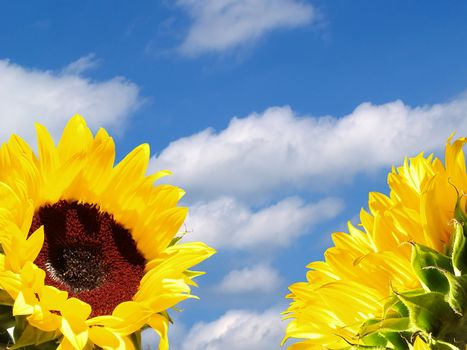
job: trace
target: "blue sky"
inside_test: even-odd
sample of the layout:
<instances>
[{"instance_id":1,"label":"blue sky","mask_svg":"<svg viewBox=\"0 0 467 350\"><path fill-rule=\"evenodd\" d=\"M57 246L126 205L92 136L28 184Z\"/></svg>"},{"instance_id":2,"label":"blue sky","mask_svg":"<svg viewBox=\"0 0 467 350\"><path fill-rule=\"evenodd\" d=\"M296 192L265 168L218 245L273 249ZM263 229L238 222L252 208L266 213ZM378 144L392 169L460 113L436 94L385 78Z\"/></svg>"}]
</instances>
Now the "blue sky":
<instances>
[{"instance_id":1,"label":"blue sky","mask_svg":"<svg viewBox=\"0 0 467 350\"><path fill-rule=\"evenodd\" d=\"M285 326L278 313L286 308L287 285L304 279L308 262L321 259L324 251L331 243L330 232L345 230L348 219L357 224L359 209L366 206L368 191L386 191L386 173L406 157L423 151L439 153L452 130L463 136L467 134L467 3L463 1L277 0L79 1L62 0L42 2L0 2L0 137L3 141L14 131L34 143L33 121L41 121L58 137L67 119L77 112L83 115L94 130L103 125L116 137L119 158L139 144L147 141L152 148L151 171L168 168L175 173L169 181L188 191L183 203L191 208L186 240L204 240L218 249L218 254L201 266L208 273L199 279L200 288L194 291L202 300L185 302L181 313L174 312L175 326L170 330L173 349L277 349ZM145 342L155 347L158 338L148 333Z\"/></svg>"}]
</instances>

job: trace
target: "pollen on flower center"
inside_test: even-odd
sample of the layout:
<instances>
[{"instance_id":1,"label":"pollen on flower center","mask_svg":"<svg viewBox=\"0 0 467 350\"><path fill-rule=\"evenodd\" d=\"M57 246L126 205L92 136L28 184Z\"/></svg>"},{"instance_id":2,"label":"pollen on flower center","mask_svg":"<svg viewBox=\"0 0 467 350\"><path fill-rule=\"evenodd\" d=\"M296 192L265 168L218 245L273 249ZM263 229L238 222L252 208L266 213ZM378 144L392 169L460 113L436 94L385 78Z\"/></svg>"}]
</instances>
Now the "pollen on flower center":
<instances>
[{"instance_id":1,"label":"pollen on flower center","mask_svg":"<svg viewBox=\"0 0 467 350\"><path fill-rule=\"evenodd\" d=\"M144 272L145 259L137 249L130 232L114 220L111 214L101 211L96 205L62 200L57 203L40 207L35 213L30 231L32 233L43 224L45 236L43 246L35 262L40 267L46 271L46 283L69 292L70 296L74 296L90 304L92 308L92 316L110 314L119 303L130 300L136 292Z\"/></svg>"},{"instance_id":2,"label":"pollen on flower center","mask_svg":"<svg viewBox=\"0 0 467 350\"><path fill-rule=\"evenodd\" d=\"M75 292L81 292L87 290L92 290L98 287L104 282L107 269L102 258L102 252L99 248L91 247L84 247L79 245L75 247L71 246L65 248L57 254L51 254L47 266L47 270L53 279L64 282Z\"/></svg>"}]
</instances>

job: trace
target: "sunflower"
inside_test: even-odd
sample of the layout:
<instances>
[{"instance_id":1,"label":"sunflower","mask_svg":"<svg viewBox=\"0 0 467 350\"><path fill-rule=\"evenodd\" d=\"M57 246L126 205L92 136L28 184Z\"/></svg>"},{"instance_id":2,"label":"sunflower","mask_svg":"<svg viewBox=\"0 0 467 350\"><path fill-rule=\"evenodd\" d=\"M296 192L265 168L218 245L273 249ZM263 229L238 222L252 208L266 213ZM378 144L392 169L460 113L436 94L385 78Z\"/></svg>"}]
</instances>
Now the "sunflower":
<instances>
[{"instance_id":1,"label":"sunflower","mask_svg":"<svg viewBox=\"0 0 467 350\"><path fill-rule=\"evenodd\" d=\"M467 140L463 138L452 142L449 138L445 150L445 165L432 155L426 157L422 154L406 160L402 166L393 169L388 176L389 196L379 193L369 193L369 211L361 210L359 228L348 223L348 233L339 232L332 235L334 246L325 251L324 260L308 264L307 281L293 284L289 288L291 293L286 297L293 300L285 313L291 320L287 327L283 343L289 338L299 338L303 340L288 346L292 350L368 348L375 349L427 349L431 348L458 349L447 342L457 342L467 329L464 325L464 314L467 309L467 297L460 301L461 295L467 294L467 269L457 268L456 261L463 261L458 257L467 257L464 228L467 220L463 193L467 193L467 178L464 155L462 149ZM462 329L451 330L462 323Z\"/></svg>"},{"instance_id":2,"label":"sunflower","mask_svg":"<svg viewBox=\"0 0 467 350\"><path fill-rule=\"evenodd\" d=\"M140 347L140 330L149 325L160 335L159 349L168 349L167 331L170 319L167 310L183 300L192 297L189 286L197 284L191 279L203 273L188 269L212 255L214 250L200 242L180 244L178 233L188 209L176 205L185 192L171 185L153 185L156 180L170 173L166 171L147 176L146 172L150 154L148 145L144 144L136 148L114 167L115 149L113 140L103 128L94 136L81 116L75 116L67 123L57 147L46 129L41 125L36 125L38 141L38 156L21 137L14 135L0 148L0 303L2 307L1 328L14 327L15 348L30 346L37 348L80 349L130 349ZM14 317L8 317L8 310Z\"/></svg>"}]
</instances>

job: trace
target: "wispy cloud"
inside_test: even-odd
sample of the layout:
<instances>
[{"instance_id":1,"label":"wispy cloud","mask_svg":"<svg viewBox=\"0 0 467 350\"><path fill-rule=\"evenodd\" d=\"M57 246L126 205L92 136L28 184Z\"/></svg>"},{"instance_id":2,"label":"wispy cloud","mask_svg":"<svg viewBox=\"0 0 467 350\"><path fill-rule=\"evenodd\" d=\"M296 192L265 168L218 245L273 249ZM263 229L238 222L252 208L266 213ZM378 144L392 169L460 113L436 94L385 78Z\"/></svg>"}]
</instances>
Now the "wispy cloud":
<instances>
[{"instance_id":1,"label":"wispy cloud","mask_svg":"<svg viewBox=\"0 0 467 350\"><path fill-rule=\"evenodd\" d=\"M181 347L182 350L242 350L246 349L265 350L276 349L280 343L285 327L285 323L280 320L280 309L270 309L263 312L257 312L246 310L230 310L216 320L207 323L201 322L195 324L184 338L185 340Z\"/></svg>"},{"instance_id":2,"label":"wispy cloud","mask_svg":"<svg viewBox=\"0 0 467 350\"><path fill-rule=\"evenodd\" d=\"M17 133L32 143L35 139L33 122L40 122L46 125L53 135L59 135L67 120L75 114L82 114L87 120L89 125L93 128L104 126L117 131L121 130L132 113L137 109L141 102L138 86L124 78L118 77L103 81L94 81L82 75L84 71L94 66L97 59L93 55L82 58L72 63L59 73L22 67L7 60L0 60L0 104L2 108L2 116L0 120L0 139L5 140L10 133Z\"/></svg>"},{"instance_id":3,"label":"wispy cloud","mask_svg":"<svg viewBox=\"0 0 467 350\"><path fill-rule=\"evenodd\" d=\"M219 52L234 48L247 43L253 43L274 29L294 27L309 24L315 18L315 10L310 4L296 0L178 0L178 4L187 10L193 21L188 33L179 49L182 54L195 56L208 52Z\"/></svg>"},{"instance_id":4,"label":"wispy cloud","mask_svg":"<svg viewBox=\"0 0 467 350\"><path fill-rule=\"evenodd\" d=\"M255 292L258 293L270 293L276 291L281 284L282 280L277 270L276 270L270 266L263 264L259 264L250 267L246 267L242 269L230 271L222 280L217 289L219 292L227 294L238 294Z\"/></svg>"},{"instance_id":5,"label":"wispy cloud","mask_svg":"<svg viewBox=\"0 0 467 350\"><path fill-rule=\"evenodd\" d=\"M62 75L79 75L89 70L98 67L99 61L94 53L91 53L78 59L68 64L62 71Z\"/></svg>"},{"instance_id":6,"label":"wispy cloud","mask_svg":"<svg viewBox=\"0 0 467 350\"><path fill-rule=\"evenodd\" d=\"M186 236L186 240L203 241L217 248L236 249L256 249L259 245L262 249L287 246L296 238L308 232L314 224L336 216L342 209L343 205L339 200L330 198L314 203L307 204L304 200L297 197L286 198L268 207L255 211L231 197L224 197L212 201L204 202L199 202L191 206L187 226L191 232Z\"/></svg>"}]
</instances>

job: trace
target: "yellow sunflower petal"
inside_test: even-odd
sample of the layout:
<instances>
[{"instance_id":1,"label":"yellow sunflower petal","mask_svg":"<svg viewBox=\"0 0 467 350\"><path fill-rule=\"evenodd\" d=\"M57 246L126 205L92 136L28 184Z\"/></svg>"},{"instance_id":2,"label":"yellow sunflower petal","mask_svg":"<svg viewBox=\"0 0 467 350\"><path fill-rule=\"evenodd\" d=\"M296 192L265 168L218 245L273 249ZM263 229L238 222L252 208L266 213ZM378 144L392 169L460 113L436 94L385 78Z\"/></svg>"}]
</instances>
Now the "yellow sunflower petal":
<instances>
[{"instance_id":1,"label":"yellow sunflower petal","mask_svg":"<svg viewBox=\"0 0 467 350\"><path fill-rule=\"evenodd\" d=\"M407 242L415 242L445 253L453 231L452 223L458 194L467 193L467 178L464 154L462 148L467 142L466 137L452 143L448 140L445 153L446 165L432 155L425 157L422 153L410 159L406 158L403 165L392 170L388 177L390 192L389 196L378 193L369 193L368 211L362 210L360 214L361 229L349 224L349 233L338 233L333 235L334 246L325 251L325 261L308 264L307 281L291 285L288 297L292 300L285 317L290 319L285 338L302 338L298 343L290 345L290 349L346 348L351 344L360 344L359 329L369 319L383 317L384 305L395 290L399 292L415 290L421 287L411 263L411 247ZM415 348L428 349L428 345L417 339Z\"/></svg>"},{"instance_id":2,"label":"yellow sunflower petal","mask_svg":"<svg viewBox=\"0 0 467 350\"><path fill-rule=\"evenodd\" d=\"M39 124L35 124L38 142L39 158L39 168L42 174L43 179L47 179L50 174L58 167L59 163L59 158L53 140L51 136L45 127Z\"/></svg>"},{"instance_id":3,"label":"yellow sunflower petal","mask_svg":"<svg viewBox=\"0 0 467 350\"><path fill-rule=\"evenodd\" d=\"M16 297L13 309L13 315L29 315L33 313L34 311L34 306L27 302L26 301L24 294L20 291Z\"/></svg>"},{"instance_id":4,"label":"yellow sunflower petal","mask_svg":"<svg viewBox=\"0 0 467 350\"><path fill-rule=\"evenodd\" d=\"M22 286L22 284L21 277L17 274L10 271L4 271L0 272L0 288L8 292L11 297L16 298L21 290Z\"/></svg>"},{"instance_id":5,"label":"yellow sunflower petal","mask_svg":"<svg viewBox=\"0 0 467 350\"><path fill-rule=\"evenodd\" d=\"M112 314L112 316L122 320L122 322L114 327L119 333L123 335L127 335L131 334L140 329L146 323L148 319L151 314L151 311L146 309L138 302L129 301L120 304L116 307Z\"/></svg>"},{"instance_id":6,"label":"yellow sunflower petal","mask_svg":"<svg viewBox=\"0 0 467 350\"><path fill-rule=\"evenodd\" d=\"M423 341L420 337L417 337L414 343L414 345L413 349L416 350L431 350L430 346Z\"/></svg>"},{"instance_id":7,"label":"yellow sunflower petal","mask_svg":"<svg viewBox=\"0 0 467 350\"><path fill-rule=\"evenodd\" d=\"M64 336L66 340L63 346L69 346L67 343L71 345L73 349L80 350L84 349L88 340L88 328L86 327L76 330L70 323L67 318L63 317L61 320L60 330Z\"/></svg>"},{"instance_id":8,"label":"yellow sunflower petal","mask_svg":"<svg viewBox=\"0 0 467 350\"><path fill-rule=\"evenodd\" d=\"M65 310L66 304L68 297L68 293L51 286L46 285L41 289L40 296L40 300L43 305L49 310ZM74 312L74 310L71 311Z\"/></svg>"},{"instance_id":9,"label":"yellow sunflower petal","mask_svg":"<svg viewBox=\"0 0 467 350\"><path fill-rule=\"evenodd\" d=\"M63 337L60 343L57 348L57 350L80 350L82 349L78 343L70 341L69 338L65 337Z\"/></svg>"},{"instance_id":10,"label":"yellow sunflower petal","mask_svg":"<svg viewBox=\"0 0 467 350\"><path fill-rule=\"evenodd\" d=\"M87 152L91 145L93 141L93 136L86 123L82 117L77 115L70 119L65 128L58 144L57 148L58 154L62 162L64 162L78 154ZM76 142L77 139L80 142Z\"/></svg>"},{"instance_id":11,"label":"yellow sunflower petal","mask_svg":"<svg viewBox=\"0 0 467 350\"><path fill-rule=\"evenodd\" d=\"M157 314L153 316L147 321L147 322L150 327L159 335L160 339L159 346L159 350L168 350L169 348L168 337L168 320L164 317L161 315L157 315Z\"/></svg>"},{"instance_id":12,"label":"yellow sunflower petal","mask_svg":"<svg viewBox=\"0 0 467 350\"><path fill-rule=\"evenodd\" d=\"M98 346L105 350L126 350L125 343L124 339L116 333L104 327L89 327L89 337L92 342Z\"/></svg>"}]
</instances>

